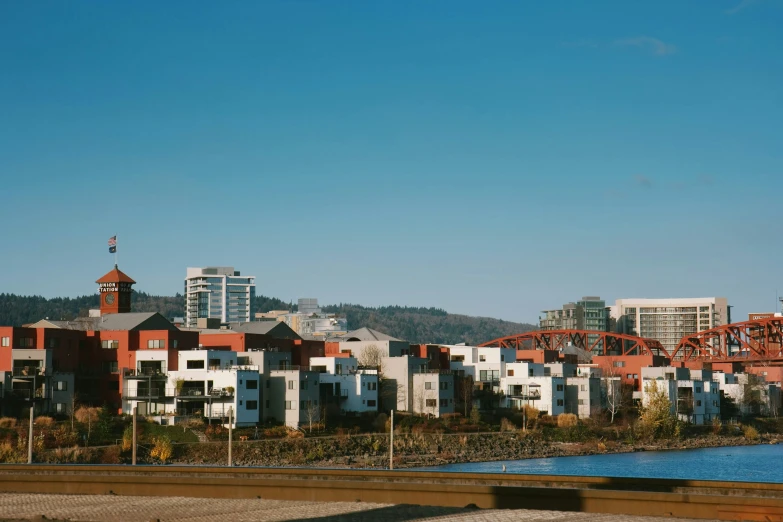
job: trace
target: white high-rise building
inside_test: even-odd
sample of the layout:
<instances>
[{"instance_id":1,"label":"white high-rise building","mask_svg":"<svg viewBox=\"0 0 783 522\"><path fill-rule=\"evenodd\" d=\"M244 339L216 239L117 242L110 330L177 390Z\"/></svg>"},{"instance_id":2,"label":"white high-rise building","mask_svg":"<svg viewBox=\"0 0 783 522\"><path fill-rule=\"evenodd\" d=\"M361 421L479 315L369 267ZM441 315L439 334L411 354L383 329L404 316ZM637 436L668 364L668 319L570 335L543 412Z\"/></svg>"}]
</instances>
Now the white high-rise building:
<instances>
[{"instance_id":1,"label":"white high-rise building","mask_svg":"<svg viewBox=\"0 0 783 522\"><path fill-rule=\"evenodd\" d=\"M198 327L198 319L218 319L221 323L238 322L249 322L253 316L253 303L255 296L255 276L243 276L232 267L216 267L194 268L188 267L185 282L185 293L186 309L185 326L193 328Z\"/></svg>"},{"instance_id":2,"label":"white high-rise building","mask_svg":"<svg viewBox=\"0 0 783 522\"><path fill-rule=\"evenodd\" d=\"M616 327L618 332L646 338L656 339L672 354L682 337L730 323L730 314L727 299L720 297L703 298L643 299L618 299L611 309L611 316L616 322Z\"/></svg>"}]
</instances>

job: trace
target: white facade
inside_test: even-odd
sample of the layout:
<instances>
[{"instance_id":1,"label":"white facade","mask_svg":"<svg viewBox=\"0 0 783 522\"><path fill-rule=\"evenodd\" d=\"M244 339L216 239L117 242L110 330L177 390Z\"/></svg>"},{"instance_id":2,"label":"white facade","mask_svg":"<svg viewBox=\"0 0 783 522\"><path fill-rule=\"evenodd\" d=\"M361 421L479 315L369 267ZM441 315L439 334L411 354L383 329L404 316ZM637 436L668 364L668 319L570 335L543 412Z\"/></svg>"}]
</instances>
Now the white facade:
<instances>
[{"instance_id":1,"label":"white facade","mask_svg":"<svg viewBox=\"0 0 783 522\"><path fill-rule=\"evenodd\" d=\"M543 376L543 364L527 363L514 363L513 375L502 377L500 381L500 387L504 394L501 407L521 409L525 405L533 407L546 414L555 416L565 412L565 379L561 377Z\"/></svg>"},{"instance_id":2,"label":"white facade","mask_svg":"<svg viewBox=\"0 0 783 522\"><path fill-rule=\"evenodd\" d=\"M129 414L137 407L140 414L151 416L162 423L176 423L179 418L191 416L203 416L210 420L227 421L232 408L235 427L256 425L260 420L261 380L257 365L237 365L236 353L228 351L200 350L183 351L178 353L178 370L160 374L143 370L152 367L151 363L164 364L168 353L157 350L138 350L137 355L137 367L133 373L129 372L124 378L123 401L123 412Z\"/></svg>"},{"instance_id":3,"label":"white facade","mask_svg":"<svg viewBox=\"0 0 783 522\"><path fill-rule=\"evenodd\" d=\"M580 418L588 418L595 413L601 410L602 406L601 379L597 377L582 376L578 377L565 377L566 386L565 405L565 412L575 414Z\"/></svg>"},{"instance_id":4,"label":"white facade","mask_svg":"<svg viewBox=\"0 0 783 522\"><path fill-rule=\"evenodd\" d=\"M440 417L445 414L454 413L455 409L454 390L454 379L453 374L441 372L440 370L419 370L412 375L413 398L412 411L416 414L421 414L436 417Z\"/></svg>"},{"instance_id":5,"label":"white facade","mask_svg":"<svg viewBox=\"0 0 783 522\"><path fill-rule=\"evenodd\" d=\"M320 402L320 374L317 372L302 370L295 367L287 370L271 370L265 383L265 390L264 411L267 416L265 420L274 420L294 429L314 423L320 422L322 410Z\"/></svg>"},{"instance_id":6,"label":"white facade","mask_svg":"<svg viewBox=\"0 0 783 522\"><path fill-rule=\"evenodd\" d=\"M618 299L611 309L611 317L615 319L618 332L639 336L645 338L657 339L671 353L675 349L682 337L729 323L729 309L726 297L709 297L707 298L645 299Z\"/></svg>"},{"instance_id":7,"label":"white facade","mask_svg":"<svg viewBox=\"0 0 783 522\"><path fill-rule=\"evenodd\" d=\"M707 371L694 371L692 376L690 369L675 367L646 367L641 369L642 381L642 403L646 405L649 401L651 385L654 381L657 388L666 392L667 397L671 403L671 412L681 420L699 425L707 424L720 417L720 408L718 388L712 385L711 372ZM700 380L705 377L709 380Z\"/></svg>"},{"instance_id":8,"label":"white facade","mask_svg":"<svg viewBox=\"0 0 783 522\"><path fill-rule=\"evenodd\" d=\"M357 360L352 357L311 357L310 362L311 370L320 373L320 385L322 400L331 401L340 407L341 412L378 412L379 402L378 391L379 387L378 370L359 368Z\"/></svg>"},{"instance_id":9,"label":"white facade","mask_svg":"<svg viewBox=\"0 0 783 522\"><path fill-rule=\"evenodd\" d=\"M252 304L255 296L255 276L242 276L232 267L216 267L194 268L188 267L185 282L185 304L186 310L185 325L190 328L198 327L198 318L219 319L221 323L238 322L249 322L253 316Z\"/></svg>"},{"instance_id":10,"label":"white facade","mask_svg":"<svg viewBox=\"0 0 783 522\"><path fill-rule=\"evenodd\" d=\"M496 389L500 380L506 373L506 365L516 361L516 350L511 348L479 347L460 345L443 345L449 349L450 359L450 369L455 372L462 372L462 375L472 377L475 382L489 383Z\"/></svg>"},{"instance_id":11,"label":"white facade","mask_svg":"<svg viewBox=\"0 0 783 522\"><path fill-rule=\"evenodd\" d=\"M372 364L378 355L380 358L389 357L400 357L410 355L410 343L403 341L381 340L372 340L368 341L339 341L339 351L342 353L349 353L351 357L357 358L358 363L367 365Z\"/></svg>"},{"instance_id":12,"label":"white facade","mask_svg":"<svg viewBox=\"0 0 783 522\"><path fill-rule=\"evenodd\" d=\"M720 392L733 400L741 415L769 415L780 411L780 388L775 384L768 383L758 376L744 373L735 374L727 373L713 373L712 379L716 383Z\"/></svg>"},{"instance_id":13,"label":"white facade","mask_svg":"<svg viewBox=\"0 0 783 522\"><path fill-rule=\"evenodd\" d=\"M406 356L404 357L384 357L381 362L385 389L381 390L384 409L391 409L392 405L396 403L395 410L402 411L414 412L414 402L415 396L413 378L414 374L428 369L428 360L424 358Z\"/></svg>"}]
</instances>

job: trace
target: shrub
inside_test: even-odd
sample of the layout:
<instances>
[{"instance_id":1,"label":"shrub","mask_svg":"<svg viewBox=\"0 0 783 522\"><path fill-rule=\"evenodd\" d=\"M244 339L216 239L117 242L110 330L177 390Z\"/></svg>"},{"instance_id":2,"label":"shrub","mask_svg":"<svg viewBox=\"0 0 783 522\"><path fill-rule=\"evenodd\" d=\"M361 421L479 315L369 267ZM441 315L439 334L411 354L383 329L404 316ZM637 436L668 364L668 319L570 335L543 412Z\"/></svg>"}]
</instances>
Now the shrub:
<instances>
[{"instance_id":1,"label":"shrub","mask_svg":"<svg viewBox=\"0 0 783 522\"><path fill-rule=\"evenodd\" d=\"M121 444L121 451L129 451L132 449L133 439L133 425L131 424L126 427L123 433Z\"/></svg>"},{"instance_id":2,"label":"shrub","mask_svg":"<svg viewBox=\"0 0 783 522\"><path fill-rule=\"evenodd\" d=\"M34 419L34 425L43 428L50 428L55 426L55 421L52 417L46 416L40 416Z\"/></svg>"},{"instance_id":3,"label":"shrub","mask_svg":"<svg viewBox=\"0 0 783 522\"><path fill-rule=\"evenodd\" d=\"M264 436L270 438L279 437L283 437L287 436L288 427L284 426L273 426L275 427L268 428L264 430Z\"/></svg>"},{"instance_id":4,"label":"shrub","mask_svg":"<svg viewBox=\"0 0 783 522\"><path fill-rule=\"evenodd\" d=\"M564 413L557 416L557 424L559 428L570 428L576 426L578 423L578 417L574 414L568 413Z\"/></svg>"},{"instance_id":5,"label":"shrub","mask_svg":"<svg viewBox=\"0 0 783 522\"><path fill-rule=\"evenodd\" d=\"M712 424L712 433L716 435L720 434L722 430L722 424L721 419L717 417L713 419Z\"/></svg>"},{"instance_id":6,"label":"shrub","mask_svg":"<svg viewBox=\"0 0 783 522\"><path fill-rule=\"evenodd\" d=\"M10 443L9 442L5 442L0 445L0 462L5 463L18 463L26 461L26 453L24 461L22 458L21 452Z\"/></svg>"},{"instance_id":7,"label":"shrub","mask_svg":"<svg viewBox=\"0 0 783 522\"><path fill-rule=\"evenodd\" d=\"M17 423L17 419L9 417L3 417L1 418L0 419L0 428L15 428Z\"/></svg>"},{"instance_id":8,"label":"shrub","mask_svg":"<svg viewBox=\"0 0 783 522\"><path fill-rule=\"evenodd\" d=\"M743 435L746 440L755 441L759 440L760 437L757 429L752 426L743 426L742 431L743 431Z\"/></svg>"},{"instance_id":9,"label":"shrub","mask_svg":"<svg viewBox=\"0 0 783 522\"><path fill-rule=\"evenodd\" d=\"M304 433L300 431L293 429L288 429L287 433L287 437L293 439L295 439L304 438Z\"/></svg>"},{"instance_id":10,"label":"shrub","mask_svg":"<svg viewBox=\"0 0 783 522\"><path fill-rule=\"evenodd\" d=\"M158 436L153 439L153 446L150 452L150 457L157 459L163 463L170 459L173 454L173 447L169 438L165 436Z\"/></svg>"},{"instance_id":11,"label":"shrub","mask_svg":"<svg viewBox=\"0 0 783 522\"><path fill-rule=\"evenodd\" d=\"M538 418L541 412L536 408L525 404L523 408L524 412L524 417L526 420L526 426L535 425Z\"/></svg>"},{"instance_id":12,"label":"shrub","mask_svg":"<svg viewBox=\"0 0 783 522\"><path fill-rule=\"evenodd\" d=\"M87 422L94 423L98 421L100 413L100 408L94 407L88 407L84 406L79 408L75 411L74 416L78 422L86 424Z\"/></svg>"},{"instance_id":13,"label":"shrub","mask_svg":"<svg viewBox=\"0 0 783 522\"><path fill-rule=\"evenodd\" d=\"M470 414L469 418L471 423L474 424L479 424L481 420L481 416L479 411L475 406L470 410Z\"/></svg>"},{"instance_id":14,"label":"shrub","mask_svg":"<svg viewBox=\"0 0 783 522\"><path fill-rule=\"evenodd\" d=\"M500 426L500 430L505 432L506 431L516 431L517 427L510 421L506 418L502 418L501 421Z\"/></svg>"}]
</instances>

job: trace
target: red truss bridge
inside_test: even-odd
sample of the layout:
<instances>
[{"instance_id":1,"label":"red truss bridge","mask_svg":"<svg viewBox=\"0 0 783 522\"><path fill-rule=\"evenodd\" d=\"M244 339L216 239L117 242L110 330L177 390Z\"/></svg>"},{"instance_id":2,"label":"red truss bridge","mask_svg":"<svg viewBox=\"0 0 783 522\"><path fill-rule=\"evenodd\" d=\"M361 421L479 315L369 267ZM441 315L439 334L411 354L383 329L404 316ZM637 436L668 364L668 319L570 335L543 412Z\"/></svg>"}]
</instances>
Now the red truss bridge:
<instances>
[{"instance_id":1,"label":"red truss bridge","mask_svg":"<svg viewBox=\"0 0 783 522\"><path fill-rule=\"evenodd\" d=\"M670 358L671 356L658 340L652 339L647 339L624 334L589 330L563 329L565 330L553 330L533 331L500 338L480 344L481 347L498 347L520 349L531 349L560 351L569 346L574 346L593 354L610 355L660 355Z\"/></svg>"},{"instance_id":2,"label":"red truss bridge","mask_svg":"<svg viewBox=\"0 0 783 522\"><path fill-rule=\"evenodd\" d=\"M760 319L734 323L699 332L681 339L672 356L676 360L742 361L755 362L783 362L783 317L768 317Z\"/></svg>"}]
</instances>

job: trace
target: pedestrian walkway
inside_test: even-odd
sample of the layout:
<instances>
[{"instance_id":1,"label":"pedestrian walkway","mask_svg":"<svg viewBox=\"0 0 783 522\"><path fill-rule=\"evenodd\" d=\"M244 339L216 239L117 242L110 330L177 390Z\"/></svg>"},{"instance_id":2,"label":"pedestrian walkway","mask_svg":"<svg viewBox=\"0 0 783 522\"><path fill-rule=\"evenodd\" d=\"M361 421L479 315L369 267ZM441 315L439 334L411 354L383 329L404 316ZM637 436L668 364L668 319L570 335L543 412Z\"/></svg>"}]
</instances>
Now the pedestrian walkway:
<instances>
[{"instance_id":1,"label":"pedestrian walkway","mask_svg":"<svg viewBox=\"0 0 783 522\"><path fill-rule=\"evenodd\" d=\"M348 522L402 522L425 521L452 522L656 522L686 522L686 519L647 517L530 510L493 510L348 502L325 503L258 499L208 499L200 498L80 495L0 494L0 521L43 520L68 520L72 522L146 522L158 520L162 522L195 522L225 520L270 522L275 521Z\"/></svg>"}]
</instances>

